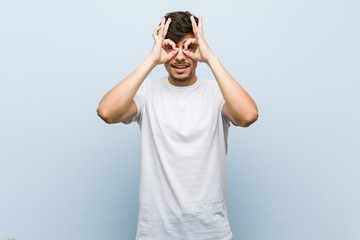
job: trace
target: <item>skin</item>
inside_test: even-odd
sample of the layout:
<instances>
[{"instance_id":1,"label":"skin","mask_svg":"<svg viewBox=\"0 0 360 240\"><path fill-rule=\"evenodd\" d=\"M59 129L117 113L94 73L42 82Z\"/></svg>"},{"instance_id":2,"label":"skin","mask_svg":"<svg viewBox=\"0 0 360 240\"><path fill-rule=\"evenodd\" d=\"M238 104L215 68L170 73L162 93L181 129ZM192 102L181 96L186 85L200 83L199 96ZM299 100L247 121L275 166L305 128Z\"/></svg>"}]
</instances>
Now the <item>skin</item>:
<instances>
[{"instance_id":1,"label":"skin","mask_svg":"<svg viewBox=\"0 0 360 240\"><path fill-rule=\"evenodd\" d=\"M194 38L194 34L185 34L185 36L175 45L178 50L176 55L170 60L164 64L165 68L169 75L168 79L171 84L178 86L186 86L191 85L196 82L197 78L196 73L197 61L196 61L185 54L185 43L189 40ZM188 65L184 73L177 73L174 67L176 65ZM195 46L191 45L186 46L190 49L188 50L194 52ZM172 50L172 48L168 48L168 52Z\"/></svg>"},{"instance_id":2,"label":"skin","mask_svg":"<svg viewBox=\"0 0 360 240\"><path fill-rule=\"evenodd\" d=\"M196 82L197 78L196 73L197 62L208 62L209 59L216 56L211 51L204 38L196 37L199 35L197 31L195 19L191 15L191 19L193 26L193 33L186 34L178 43L174 43L171 39L165 39L169 25L172 22L170 17L165 24L165 18L162 18L161 24L154 30L153 35L155 41L154 48L157 52L153 51L151 52L150 56L153 54L158 63L159 64L163 63L169 75L168 79L171 84L178 86L189 86ZM184 73L177 73L173 66L177 64L187 64L189 66ZM158 53L160 43L162 43L162 50L160 56L153 53ZM202 36L202 20L199 24L199 32Z\"/></svg>"},{"instance_id":3,"label":"skin","mask_svg":"<svg viewBox=\"0 0 360 240\"><path fill-rule=\"evenodd\" d=\"M197 79L195 70L198 62L203 62L207 64L212 71L219 86L225 101L222 112L235 126L247 127L257 120L258 116L258 112L257 105L251 97L232 77L225 69L211 50L204 37L203 32L203 25L202 16L199 16L198 25L192 15L190 18L192 24L193 34L188 34L176 44L169 39L165 39L166 34L171 21L170 17L165 24L165 18L162 18L162 22L154 31L153 36L156 42L152 51L149 57L157 64L164 64L169 76L168 78L170 83L177 86L188 86L193 84ZM183 73L176 73L173 67L174 64L190 64L189 68Z\"/></svg>"},{"instance_id":4,"label":"skin","mask_svg":"<svg viewBox=\"0 0 360 240\"><path fill-rule=\"evenodd\" d=\"M136 114L137 109L133 99L141 84L152 70L159 64L164 64L165 68L169 74L168 78L170 83L177 86L188 86L193 84L197 80L196 72L197 62L203 62L207 64L211 70L217 82L225 101L222 110L222 114L229 119L236 126L247 127L257 120L258 116L258 112L257 105L251 97L232 77L221 64L219 59L213 54L204 38L202 17L200 15L198 25L192 15L190 19L192 23L193 33L187 35L176 44L169 39L164 39L171 21L170 17L165 24L165 18L163 17L159 26L155 28L152 35L154 39L154 45L149 55L137 69L119 83L105 95L99 104L97 111L98 115L107 123L113 123L122 122L129 119ZM188 69L183 73L177 73L173 66L181 63L188 64Z\"/></svg>"},{"instance_id":5,"label":"skin","mask_svg":"<svg viewBox=\"0 0 360 240\"><path fill-rule=\"evenodd\" d=\"M217 82L225 100L222 110L222 114L231 120L232 123L236 126L248 127L249 126L258 119L258 109L256 103L251 97L240 85L226 70L220 62L220 61L214 54L205 40L203 33L203 20L201 15L199 18L198 25L197 25L193 16L190 17L195 38L186 41L184 53L195 61L204 62L209 66ZM187 46L194 43L197 47L194 53L193 51L187 50Z\"/></svg>"}]
</instances>

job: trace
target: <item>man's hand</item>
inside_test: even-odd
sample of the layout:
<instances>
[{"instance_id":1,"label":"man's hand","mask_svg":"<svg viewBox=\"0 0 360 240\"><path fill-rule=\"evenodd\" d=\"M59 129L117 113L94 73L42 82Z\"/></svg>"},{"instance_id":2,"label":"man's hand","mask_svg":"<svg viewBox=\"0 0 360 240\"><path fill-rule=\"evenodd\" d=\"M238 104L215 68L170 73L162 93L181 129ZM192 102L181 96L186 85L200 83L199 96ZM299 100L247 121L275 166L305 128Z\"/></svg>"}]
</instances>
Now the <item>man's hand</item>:
<instances>
[{"instance_id":1,"label":"man's hand","mask_svg":"<svg viewBox=\"0 0 360 240\"><path fill-rule=\"evenodd\" d=\"M196 61L208 63L209 60L215 57L215 56L210 49L204 38L203 33L203 31L202 16L199 17L199 21L198 26L193 16L191 16L190 19L192 23L193 33L194 31L195 38L188 39L185 43L183 51L185 55L186 55ZM189 48L189 44L191 48L190 50Z\"/></svg>"},{"instance_id":2,"label":"man's hand","mask_svg":"<svg viewBox=\"0 0 360 240\"><path fill-rule=\"evenodd\" d=\"M149 57L156 65L165 63L166 62L173 58L177 53L179 49L176 46L176 45L173 41L169 39L165 39L171 20L169 17L165 25L165 17L163 17L161 21L161 23L154 31L152 35L154 39L154 44L151 52L149 56Z\"/></svg>"}]
</instances>

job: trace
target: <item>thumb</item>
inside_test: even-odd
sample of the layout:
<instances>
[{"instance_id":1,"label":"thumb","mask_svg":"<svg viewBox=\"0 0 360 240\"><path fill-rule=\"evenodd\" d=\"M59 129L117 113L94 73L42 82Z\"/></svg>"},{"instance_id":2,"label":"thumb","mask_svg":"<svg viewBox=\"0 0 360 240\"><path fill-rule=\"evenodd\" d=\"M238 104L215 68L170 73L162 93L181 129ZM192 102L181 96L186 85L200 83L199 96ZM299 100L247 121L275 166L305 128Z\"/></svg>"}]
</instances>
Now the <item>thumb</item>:
<instances>
[{"instance_id":1,"label":"thumb","mask_svg":"<svg viewBox=\"0 0 360 240\"><path fill-rule=\"evenodd\" d=\"M183 53L189 57L193 59L194 59L195 55L195 54L187 49L183 49Z\"/></svg>"},{"instance_id":2,"label":"thumb","mask_svg":"<svg viewBox=\"0 0 360 240\"><path fill-rule=\"evenodd\" d=\"M169 53L170 58L172 58L178 53L179 49L180 48L177 48L173 50Z\"/></svg>"}]
</instances>

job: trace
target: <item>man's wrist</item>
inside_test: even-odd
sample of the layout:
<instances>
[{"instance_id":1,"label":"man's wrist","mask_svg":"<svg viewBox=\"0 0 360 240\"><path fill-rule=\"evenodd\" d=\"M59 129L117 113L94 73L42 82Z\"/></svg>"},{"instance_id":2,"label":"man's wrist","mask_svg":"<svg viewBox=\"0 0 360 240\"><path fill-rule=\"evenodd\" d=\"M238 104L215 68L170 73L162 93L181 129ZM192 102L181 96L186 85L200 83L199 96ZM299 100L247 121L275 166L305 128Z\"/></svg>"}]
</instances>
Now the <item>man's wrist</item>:
<instances>
[{"instance_id":1,"label":"man's wrist","mask_svg":"<svg viewBox=\"0 0 360 240\"><path fill-rule=\"evenodd\" d=\"M144 62L145 62L150 65L151 65L154 69L159 63L154 60L154 59L149 56L145 58Z\"/></svg>"},{"instance_id":2,"label":"man's wrist","mask_svg":"<svg viewBox=\"0 0 360 240\"><path fill-rule=\"evenodd\" d=\"M206 62L206 64L210 66L212 64L219 61L219 60L214 54L213 56L209 58Z\"/></svg>"}]
</instances>

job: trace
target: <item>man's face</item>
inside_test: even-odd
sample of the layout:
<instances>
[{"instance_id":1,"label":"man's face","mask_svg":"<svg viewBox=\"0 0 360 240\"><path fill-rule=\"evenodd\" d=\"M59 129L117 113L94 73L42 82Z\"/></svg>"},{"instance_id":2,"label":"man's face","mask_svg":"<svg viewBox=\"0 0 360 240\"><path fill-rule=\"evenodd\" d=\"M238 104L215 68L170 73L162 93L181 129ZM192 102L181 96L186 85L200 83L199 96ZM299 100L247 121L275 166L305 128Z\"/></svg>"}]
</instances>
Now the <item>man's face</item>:
<instances>
[{"instance_id":1,"label":"man's face","mask_svg":"<svg viewBox=\"0 0 360 240\"><path fill-rule=\"evenodd\" d=\"M187 39L194 38L194 34L190 33L186 35L185 34L184 38L179 41L176 45L179 49L178 53L170 60L164 64L166 70L169 74L169 77L176 81L183 82L189 79L191 80L196 77L195 71L197 66L197 61L195 61L190 58L183 53L184 45ZM195 48L195 46L191 45L188 46L193 47L188 50L193 51Z\"/></svg>"}]
</instances>

